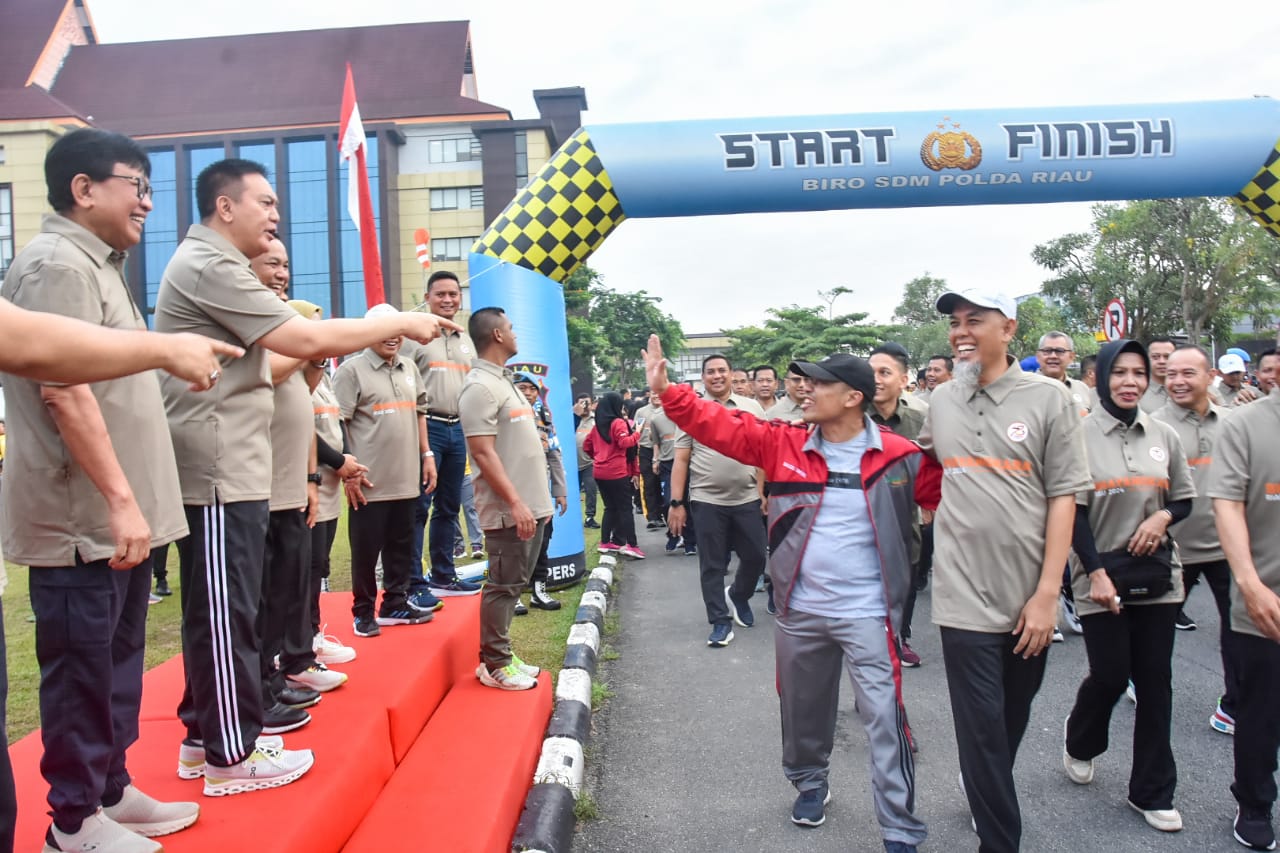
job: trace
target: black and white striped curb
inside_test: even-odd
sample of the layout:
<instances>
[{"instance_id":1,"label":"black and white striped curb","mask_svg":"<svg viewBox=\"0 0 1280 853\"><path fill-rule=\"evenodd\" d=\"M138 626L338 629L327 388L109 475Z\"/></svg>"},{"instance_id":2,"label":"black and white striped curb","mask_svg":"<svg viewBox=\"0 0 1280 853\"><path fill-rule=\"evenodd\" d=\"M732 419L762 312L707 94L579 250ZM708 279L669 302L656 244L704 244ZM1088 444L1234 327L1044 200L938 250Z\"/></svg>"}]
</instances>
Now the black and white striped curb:
<instances>
[{"instance_id":1,"label":"black and white striped curb","mask_svg":"<svg viewBox=\"0 0 1280 853\"><path fill-rule=\"evenodd\" d=\"M590 575L568 638L563 666L557 681L553 711L531 787L512 841L512 850L524 853L570 853L575 823L574 805L581 792L585 771L583 750L590 733L592 688L616 562L612 555L603 555Z\"/></svg>"}]
</instances>

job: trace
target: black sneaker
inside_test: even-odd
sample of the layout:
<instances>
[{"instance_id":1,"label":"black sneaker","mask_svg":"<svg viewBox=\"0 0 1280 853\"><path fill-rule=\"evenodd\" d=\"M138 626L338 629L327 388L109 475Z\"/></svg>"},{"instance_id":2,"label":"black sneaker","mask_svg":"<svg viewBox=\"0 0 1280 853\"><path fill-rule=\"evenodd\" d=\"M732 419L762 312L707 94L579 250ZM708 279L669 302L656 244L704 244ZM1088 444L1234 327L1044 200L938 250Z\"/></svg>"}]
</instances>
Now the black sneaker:
<instances>
[{"instance_id":1,"label":"black sneaker","mask_svg":"<svg viewBox=\"0 0 1280 853\"><path fill-rule=\"evenodd\" d=\"M651 520L646 523L646 530L651 531L661 529L663 525L659 521L655 520Z\"/></svg>"},{"instance_id":2,"label":"black sneaker","mask_svg":"<svg viewBox=\"0 0 1280 853\"><path fill-rule=\"evenodd\" d=\"M354 619L354 635L361 637L375 637L380 635L380 627L373 617L363 617Z\"/></svg>"},{"instance_id":3,"label":"black sneaker","mask_svg":"<svg viewBox=\"0 0 1280 853\"><path fill-rule=\"evenodd\" d=\"M433 619L433 613L415 610L407 605L401 608L390 610L380 611L375 620L379 626L416 625L427 623Z\"/></svg>"},{"instance_id":4,"label":"black sneaker","mask_svg":"<svg viewBox=\"0 0 1280 853\"><path fill-rule=\"evenodd\" d=\"M1277 844L1270 811L1261 811L1247 810L1239 807L1233 826L1233 835L1240 844L1253 850L1268 851L1276 849Z\"/></svg>"},{"instance_id":5,"label":"black sneaker","mask_svg":"<svg viewBox=\"0 0 1280 853\"><path fill-rule=\"evenodd\" d=\"M590 529L600 529L600 524L593 518L588 518L584 523L584 527Z\"/></svg>"},{"instance_id":6,"label":"black sneaker","mask_svg":"<svg viewBox=\"0 0 1280 853\"><path fill-rule=\"evenodd\" d=\"M321 694L312 688L302 685L290 684L276 694L276 699L281 704L293 708L302 709L314 706L321 701Z\"/></svg>"},{"instance_id":7,"label":"black sneaker","mask_svg":"<svg viewBox=\"0 0 1280 853\"><path fill-rule=\"evenodd\" d=\"M680 537L670 535L669 533L665 547L665 552L668 554L674 554L678 549L680 545Z\"/></svg>"},{"instance_id":8,"label":"black sneaker","mask_svg":"<svg viewBox=\"0 0 1280 853\"><path fill-rule=\"evenodd\" d=\"M824 781L819 788L800 792L793 806L792 822L798 826L815 827L822 825L825 821L825 806L831 799L829 785Z\"/></svg>"},{"instance_id":9,"label":"black sneaker","mask_svg":"<svg viewBox=\"0 0 1280 853\"><path fill-rule=\"evenodd\" d=\"M527 606L523 602L522 600L518 598L514 606L513 614L516 616L528 615L529 611Z\"/></svg>"},{"instance_id":10,"label":"black sneaker","mask_svg":"<svg viewBox=\"0 0 1280 853\"><path fill-rule=\"evenodd\" d=\"M686 556L696 556L697 552L696 546L686 546L684 552Z\"/></svg>"},{"instance_id":11,"label":"black sneaker","mask_svg":"<svg viewBox=\"0 0 1280 853\"><path fill-rule=\"evenodd\" d=\"M307 711L287 706L278 702L264 711L262 734L281 734L301 728L311 721L311 716Z\"/></svg>"},{"instance_id":12,"label":"black sneaker","mask_svg":"<svg viewBox=\"0 0 1280 853\"><path fill-rule=\"evenodd\" d=\"M772 583L766 587L766 594L767 598L766 607L767 612L771 615L777 615L777 610L774 597L774 589Z\"/></svg>"},{"instance_id":13,"label":"black sneaker","mask_svg":"<svg viewBox=\"0 0 1280 853\"><path fill-rule=\"evenodd\" d=\"M1180 609L1175 621L1175 629L1183 631L1192 631L1197 630L1198 626L1196 622L1181 609Z\"/></svg>"},{"instance_id":14,"label":"black sneaker","mask_svg":"<svg viewBox=\"0 0 1280 853\"><path fill-rule=\"evenodd\" d=\"M155 581L154 592L156 595L168 597L172 595L172 591L165 578L160 578Z\"/></svg>"},{"instance_id":15,"label":"black sneaker","mask_svg":"<svg viewBox=\"0 0 1280 853\"><path fill-rule=\"evenodd\" d=\"M535 581L533 584L533 589L529 602L530 606L543 610L554 611L561 609L562 605L560 601L550 596L546 589L546 585L544 581Z\"/></svg>"}]
</instances>

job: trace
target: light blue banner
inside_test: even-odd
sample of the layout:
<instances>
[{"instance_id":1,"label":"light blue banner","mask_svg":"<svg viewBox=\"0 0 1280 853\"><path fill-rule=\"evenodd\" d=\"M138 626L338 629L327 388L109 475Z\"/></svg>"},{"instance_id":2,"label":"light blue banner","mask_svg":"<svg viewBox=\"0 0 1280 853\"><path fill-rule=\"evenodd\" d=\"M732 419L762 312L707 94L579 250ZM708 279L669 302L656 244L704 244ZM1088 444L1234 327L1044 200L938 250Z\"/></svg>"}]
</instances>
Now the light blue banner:
<instances>
[{"instance_id":1,"label":"light blue banner","mask_svg":"<svg viewBox=\"0 0 1280 853\"><path fill-rule=\"evenodd\" d=\"M1268 97L1247 100L1158 104L969 110L951 107L928 112L710 120L590 126L586 128L628 218L887 207L1028 203L1235 195L1253 178L1280 140L1280 103Z\"/></svg>"},{"instance_id":2,"label":"light blue banner","mask_svg":"<svg viewBox=\"0 0 1280 853\"><path fill-rule=\"evenodd\" d=\"M517 340L518 354L508 363L512 368L533 375L545 405L549 406L561 449L567 484L568 511L563 517L556 514L549 554L551 587L561 587L585 578L586 567L572 405L571 379L562 286L539 274L490 256L471 253L469 257L470 307L472 311L491 306L502 307L511 320Z\"/></svg>"}]
</instances>

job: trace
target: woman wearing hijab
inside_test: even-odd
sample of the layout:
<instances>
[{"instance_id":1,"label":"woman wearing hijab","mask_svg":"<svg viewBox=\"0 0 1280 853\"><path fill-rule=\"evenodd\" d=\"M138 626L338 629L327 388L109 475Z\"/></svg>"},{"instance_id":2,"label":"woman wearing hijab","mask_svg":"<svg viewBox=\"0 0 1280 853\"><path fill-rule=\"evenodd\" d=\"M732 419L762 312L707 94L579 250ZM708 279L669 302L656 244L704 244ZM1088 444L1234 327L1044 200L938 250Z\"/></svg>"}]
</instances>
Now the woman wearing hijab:
<instances>
[{"instance_id":1,"label":"woman wearing hijab","mask_svg":"<svg viewBox=\"0 0 1280 853\"><path fill-rule=\"evenodd\" d=\"M1147 388L1150 362L1143 345L1124 339L1106 344L1097 355L1097 390L1100 403L1084 421L1085 442L1094 488L1078 495L1072 559L1072 579L1090 670L1079 688L1074 707L1065 722L1063 761L1067 775L1076 784L1088 784L1094 777L1094 759L1107 750L1109 724L1113 708L1131 679L1137 695L1128 801L1154 829L1180 831L1183 821L1172 803L1178 775L1170 742L1172 679L1171 663L1177 614L1184 597L1180 562L1166 529L1187 516L1195 491L1178 437L1171 427L1142 411L1138 404Z\"/></svg>"},{"instance_id":2,"label":"woman wearing hijab","mask_svg":"<svg viewBox=\"0 0 1280 853\"><path fill-rule=\"evenodd\" d=\"M632 429L624 410L624 402L620 394L608 391L601 400L595 413L595 427L583 441L583 450L592 458L595 480L604 504L599 551L603 553L619 553L635 559L645 559L645 554L638 548L633 515L630 507L633 478L639 475L636 449L641 435Z\"/></svg>"}]
</instances>

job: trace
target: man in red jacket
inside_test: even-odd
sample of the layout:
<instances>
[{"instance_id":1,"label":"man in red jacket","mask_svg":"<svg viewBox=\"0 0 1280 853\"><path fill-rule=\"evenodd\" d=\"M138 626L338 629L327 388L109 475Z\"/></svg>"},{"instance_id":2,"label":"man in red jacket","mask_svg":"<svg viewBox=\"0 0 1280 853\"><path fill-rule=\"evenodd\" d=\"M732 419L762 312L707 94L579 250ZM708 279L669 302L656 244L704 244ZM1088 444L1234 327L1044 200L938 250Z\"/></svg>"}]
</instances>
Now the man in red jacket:
<instances>
[{"instance_id":1,"label":"man in red jacket","mask_svg":"<svg viewBox=\"0 0 1280 853\"><path fill-rule=\"evenodd\" d=\"M875 377L866 360L840 353L816 363L793 362L788 369L813 381L813 393L801 406L809 429L760 418L698 399L689 386L670 385L659 339L651 335L645 357L648 381L668 417L696 440L747 465L763 468L769 487L769 537L777 613L775 642L782 723L784 773L799 791L791 819L799 826L818 826L825 821L824 805L829 801L828 760L832 749L842 664L848 669L857 695L856 707L869 737L873 795L887 852L910 853L927 837L924 823L914 814L914 766L900 692L900 666L894 643L911 580L909 552L914 503L933 511L940 496L941 468L914 444L872 423L866 412L875 390Z\"/></svg>"}]
</instances>

